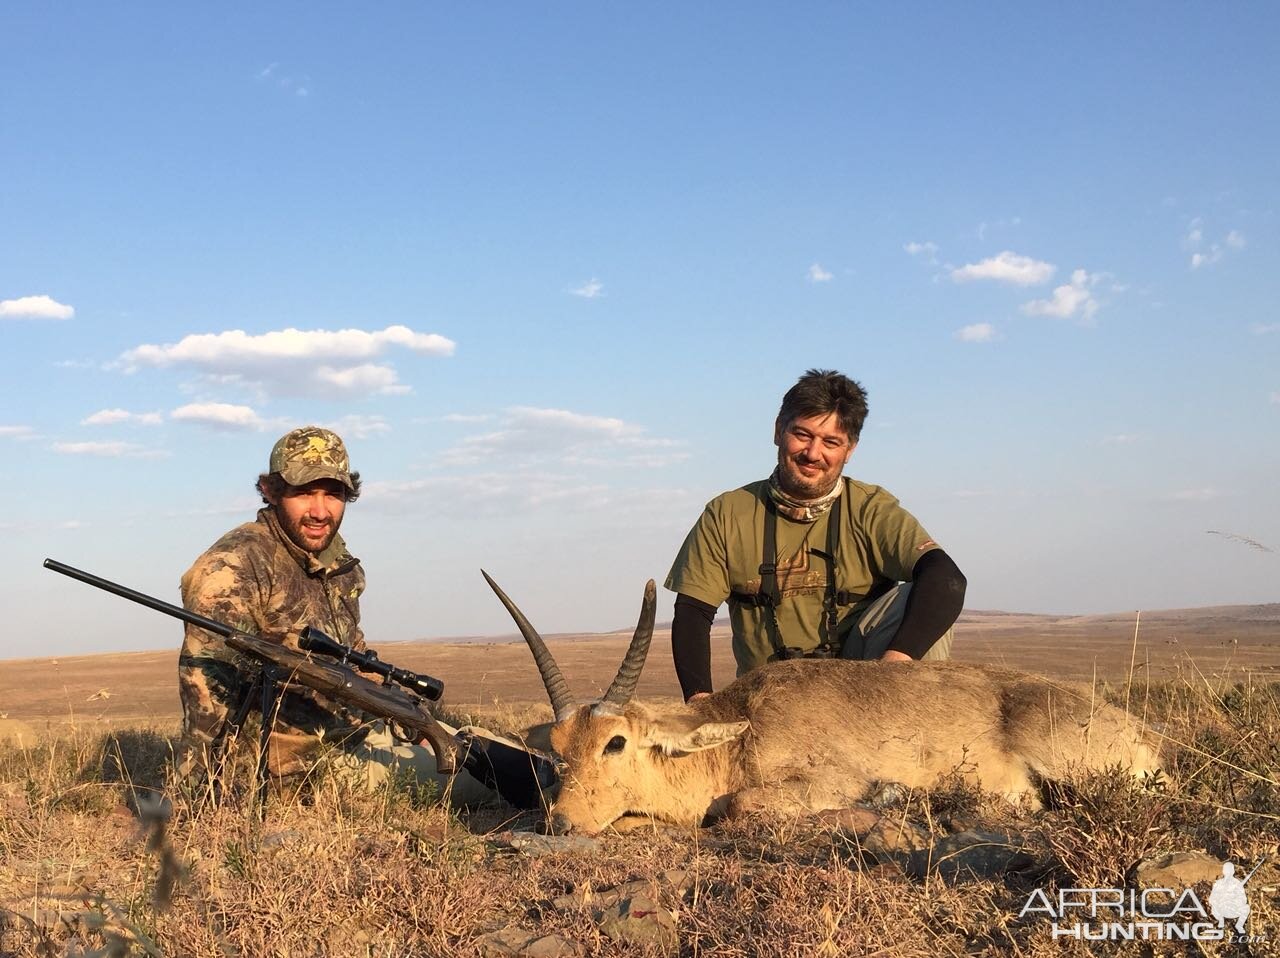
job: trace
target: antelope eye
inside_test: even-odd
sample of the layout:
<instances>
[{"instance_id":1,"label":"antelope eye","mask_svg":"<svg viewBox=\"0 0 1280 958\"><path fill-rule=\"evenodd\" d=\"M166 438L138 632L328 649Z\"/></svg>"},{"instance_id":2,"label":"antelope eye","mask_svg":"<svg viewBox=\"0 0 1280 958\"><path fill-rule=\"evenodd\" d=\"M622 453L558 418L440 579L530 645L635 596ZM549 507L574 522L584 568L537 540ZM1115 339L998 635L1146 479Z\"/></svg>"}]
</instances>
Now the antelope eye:
<instances>
[{"instance_id":1,"label":"antelope eye","mask_svg":"<svg viewBox=\"0 0 1280 958\"><path fill-rule=\"evenodd\" d=\"M604 754L609 754L621 752L625 748L626 740L622 735L616 735L609 740L604 749Z\"/></svg>"}]
</instances>

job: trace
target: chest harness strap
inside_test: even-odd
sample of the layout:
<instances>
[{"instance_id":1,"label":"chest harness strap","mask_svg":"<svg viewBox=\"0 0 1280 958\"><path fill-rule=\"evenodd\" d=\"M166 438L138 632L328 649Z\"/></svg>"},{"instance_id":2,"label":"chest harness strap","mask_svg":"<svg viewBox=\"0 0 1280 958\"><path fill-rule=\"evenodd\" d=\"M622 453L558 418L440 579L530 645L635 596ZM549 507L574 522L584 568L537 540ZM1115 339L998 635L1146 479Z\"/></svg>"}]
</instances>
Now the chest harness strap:
<instances>
[{"instance_id":1,"label":"chest harness strap","mask_svg":"<svg viewBox=\"0 0 1280 958\"><path fill-rule=\"evenodd\" d=\"M823 614L826 626L826 637L815 649L807 650L783 645L777 621L776 608L781 599L777 576L777 528L778 514L775 502L766 494L761 564L759 568L760 584L758 593L732 592L730 598L747 605L763 608L765 612L766 628L777 658L783 660L803 657L824 658L836 657L840 654L841 644L837 639L838 606L853 604L854 598L846 591L836 589L836 547L839 533L842 497L836 497L829 510L825 559L828 565L828 575L823 604Z\"/></svg>"}]
</instances>

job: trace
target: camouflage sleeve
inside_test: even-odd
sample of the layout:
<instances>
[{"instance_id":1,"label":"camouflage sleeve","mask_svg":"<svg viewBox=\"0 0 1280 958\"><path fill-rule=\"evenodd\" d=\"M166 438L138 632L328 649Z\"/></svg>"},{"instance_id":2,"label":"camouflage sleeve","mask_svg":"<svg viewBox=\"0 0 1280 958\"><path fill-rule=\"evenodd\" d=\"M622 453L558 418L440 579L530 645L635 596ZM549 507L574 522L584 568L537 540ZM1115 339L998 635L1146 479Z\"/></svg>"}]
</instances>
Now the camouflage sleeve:
<instances>
[{"instance_id":1,"label":"camouflage sleeve","mask_svg":"<svg viewBox=\"0 0 1280 958\"><path fill-rule=\"evenodd\" d=\"M360 619L360 599L366 587L366 580L363 568L358 566L353 577L354 581L348 593L344 598L344 605L352 621L352 628L351 645L358 650L366 650L366 643Z\"/></svg>"},{"instance_id":2,"label":"camouflage sleeve","mask_svg":"<svg viewBox=\"0 0 1280 958\"><path fill-rule=\"evenodd\" d=\"M210 744L218 735L230 710L236 706L248 689L253 673L240 655L229 648L221 637L192 625L186 625L179 663L179 687L183 710L183 732L193 743ZM251 549L206 551L181 579L182 602L187 609L240 630L269 637L263 627L261 577Z\"/></svg>"}]
</instances>

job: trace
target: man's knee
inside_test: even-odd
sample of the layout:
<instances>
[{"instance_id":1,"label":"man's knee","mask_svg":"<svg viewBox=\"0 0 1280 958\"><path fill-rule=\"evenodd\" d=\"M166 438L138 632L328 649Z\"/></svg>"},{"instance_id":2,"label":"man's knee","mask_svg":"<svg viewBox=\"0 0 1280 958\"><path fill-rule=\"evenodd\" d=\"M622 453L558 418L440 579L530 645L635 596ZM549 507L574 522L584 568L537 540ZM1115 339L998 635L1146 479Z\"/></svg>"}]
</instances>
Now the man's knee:
<instances>
[{"instance_id":1,"label":"man's knee","mask_svg":"<svg viewBox=\"0 0 1280 958\"><path fill-rule=\"evenodd\" d=\"M928 651L921 657L921 661L945 661L950 659L954 637L954 627L948 629Z\"/></svg>"},{"instance_id":2,"label":"man's knee","mask_svg":"<svg viewBox=\"0 0 1280 958\"><path fill-rule=\"evenodd\" d=\"M890 647L902 623L911 589L911 583L901 583L879 598L860 616L845 642L842 658L871 660L881 658ZM941 661L950 659L955 627L950 627L920 659L924 661Z\"/></svg>"},{"instance_id":3,"label":"man's knee","mask_svg":"<svg viewBox=\"0 0 1280 958\"><path fill-rule=\"evenodd\" d=\"M433 785L442 799L461 806L480 806L497 804L498 794L464 770L452 775L445 775L438 770L434 752L428 747L396 739L385 725L378 723L358 746L334 758L332 766L340 778L364 788L377 788L400 776L406 776L419 785Z\"/></svg>"}]
</instances>

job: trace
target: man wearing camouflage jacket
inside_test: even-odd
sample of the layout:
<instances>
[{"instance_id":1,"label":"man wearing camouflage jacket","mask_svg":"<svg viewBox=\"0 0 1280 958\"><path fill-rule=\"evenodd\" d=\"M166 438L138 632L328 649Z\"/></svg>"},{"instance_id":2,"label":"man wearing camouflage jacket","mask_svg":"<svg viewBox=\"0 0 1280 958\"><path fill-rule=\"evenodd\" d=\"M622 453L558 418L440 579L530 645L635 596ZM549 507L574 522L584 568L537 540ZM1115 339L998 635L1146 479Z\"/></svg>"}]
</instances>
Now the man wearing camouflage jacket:
<instances>
[{"instance_id":1,"label":"man wearing camouflage jacket","mask_svg":"<svg viewBox=\"0 0 1280 958\"><path fill-rule=\"evenodd\" d=\"M346 505L359 495L359 473L351 474L345 446L334 432L306 426L282 437L272 450L268 472L259 477L258 488L266 504L254 521L232 529L201 555L181 579L182 599L187 609L297 651L300 630L312 624L340 642L362 650L365 644L359 623L359 598L365 587L364 572L338 533ZM221 637L187 624L179 665L179 683L184 715L183 731L187 766L199 766L243 696L249 693L257 668L229 648ZM301 773L309 767L322 740L354 745L368 733L359 716L307 688L284 695L268 747L268 768L277 777Z\"/></svg>"},{"instance_id":2,"label":"man wearing camouflage jacket","mask_svg":"<svg viewBox=\"0 0 1280 958\"><path fill-rule=\"evenodd\" d=\"M186 609L297 651L300 631L309 624L359 651L366 647L360 624L359 599L365 587L365 574L338 533L347 505L360 495L360 473L352 472L342 439L327 429L307 425L287 433L272 448L268 471L258 477L257 487L265 503L255 519L228 532L196 560L180 581ZM434 755L428 748L394 740L386 727L308 688L292 687L282 698L267 746L267 767L273 776L286 777L306 773L329 745L334 767L368 784L378 784L398 768L409 768L419 780L435 780L459 804L478 804L495 798L494 791L465 771L448 780L436 771ZM179 662L179 683L183 709L183 754L180 771L187 775L205 769L241 702L251 693L258 667L229 648L222 638L188 623ZM530 780L530 758L526 752L498 747L490 738L461 739L474 744L465 758L465 766L510 797L536 805L541 782ZM495 771L503 756L515 766L504 782Z\"/></svg>"}]
</instances>

